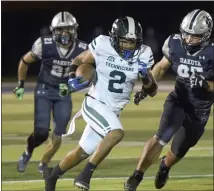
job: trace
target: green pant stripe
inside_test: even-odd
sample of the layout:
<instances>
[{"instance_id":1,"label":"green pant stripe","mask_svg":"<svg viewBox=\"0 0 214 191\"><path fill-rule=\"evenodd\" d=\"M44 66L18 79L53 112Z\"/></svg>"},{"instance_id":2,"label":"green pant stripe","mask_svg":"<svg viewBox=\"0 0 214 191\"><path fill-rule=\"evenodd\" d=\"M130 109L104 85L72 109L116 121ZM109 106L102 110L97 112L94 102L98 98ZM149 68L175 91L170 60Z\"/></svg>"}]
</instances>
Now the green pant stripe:
<instances>
[{"instance_id":1,"label":"green pant stripe","mask_svg":"<svg viewBox=\"0 0 214 191\"><path fill-rule=\"evenodd\" d=\"M88 112L97 120L105 127L108 127L110 125L108 123L102 115L101 115L95 110L87 105L87 98L86 96L85 104L85 108L87 112Z\"/></svg>"},{"instance_id":2,"label":"green pant stripe","mask_svg":"<svg viewBox=\"0 0 214 191\"><path fill-rule=\"evenodd\" d=\"M86 116L89 118L95 123L102 129L104 128L95 120L87 113L84 107L83 106L83 110Z\"/></svg>"}]
</instances>

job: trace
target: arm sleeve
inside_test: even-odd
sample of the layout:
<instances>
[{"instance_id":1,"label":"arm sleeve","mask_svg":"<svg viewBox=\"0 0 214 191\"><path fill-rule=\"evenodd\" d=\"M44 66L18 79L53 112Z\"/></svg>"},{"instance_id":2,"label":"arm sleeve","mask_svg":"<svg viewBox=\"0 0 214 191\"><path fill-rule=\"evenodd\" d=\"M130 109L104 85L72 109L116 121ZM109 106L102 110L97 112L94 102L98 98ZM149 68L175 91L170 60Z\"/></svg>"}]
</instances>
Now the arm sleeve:
<instances>
[{"instance_id":1,"label":"arm sleeve","mask_svg":"<svg viewBox=\"0 0 214 191\"><path fill-rule=\"evenodd\" d=\"M102 42L101 44L101 42L103 38L103 35L101 35L99 36L92 41L88 46L88 47L95 59L97 65L97 58L99 54L99 51L101 47Z\"/></svg>"},{"instance_id":2,"label":"arm sleeve","mask_svg":"<svg viewBox=\"0 0 214 191\"><path fill-rule=\"evenodd\" d=\"M42 42L41 37L37 39L34 43L31 50L32 50L33 55L37 58L40 59L42 59Z\"/></svg>"},{"instance_id":3,"label":"arm sleeve","mask_svg":"<svg viewBox=\"0 0 214 191\"><path fill-rule=\"evenodd\" d=\"M139 57L140 62L142 62L146 64L147 65L147 69L149 69L153 66L154 62L153 53L150 47L147 46L145 50L144 48L144 52L143 50Z\"/></svg>"},{"instance_id":4,"label":"arm sleeve","mask_svg":"<svg viewBox=\"0 0 214 191\"><path fill-rule=\"evenodd\" d=\"M169 36L165 41L163 45L162 50L163 53L166 58L169 59L170 56L169 51L169 40L171 36Z\"/></svg>"}]
</instances>

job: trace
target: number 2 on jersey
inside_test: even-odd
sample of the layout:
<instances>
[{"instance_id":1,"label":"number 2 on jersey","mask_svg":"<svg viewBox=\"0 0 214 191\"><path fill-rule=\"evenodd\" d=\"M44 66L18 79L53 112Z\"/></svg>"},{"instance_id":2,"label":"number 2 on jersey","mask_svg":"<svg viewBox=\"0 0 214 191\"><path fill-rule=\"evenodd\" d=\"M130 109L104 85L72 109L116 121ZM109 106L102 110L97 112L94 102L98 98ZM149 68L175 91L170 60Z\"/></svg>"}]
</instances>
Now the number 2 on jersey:
<instances>
[{"instance_id":1,"label":"number 2 on jersey","mask_svg":"<svg viewBox=\"0 0 214 191\"><path fill-rule=\"evenodd\" d=\"M118 93L123 93L123 89L121 88L118 89L114 87L114 84L120 84L124 83L126 79L126 75L122 72L114 70L115 71L110 72L110 77L116 78L115 77L115 76L119 76L121 78L119 79L109 80L108 90L111 92Z\"/></svg>"},{"instance_id":2,"label":"number 2 on jersey","mask_svg":"<svg viewBox=\"0 0 214 191\"><path fill-rule=\"evenodd\" d=\"M189 71L190 72L194 73L195 69L197 72L203 72L203 68L201 67L190 66L190 67L186 65L182 64L181 63L178 67L177 71L178 75L184 78L186 78L190 77Z\"/></svg>"}]
</instances>

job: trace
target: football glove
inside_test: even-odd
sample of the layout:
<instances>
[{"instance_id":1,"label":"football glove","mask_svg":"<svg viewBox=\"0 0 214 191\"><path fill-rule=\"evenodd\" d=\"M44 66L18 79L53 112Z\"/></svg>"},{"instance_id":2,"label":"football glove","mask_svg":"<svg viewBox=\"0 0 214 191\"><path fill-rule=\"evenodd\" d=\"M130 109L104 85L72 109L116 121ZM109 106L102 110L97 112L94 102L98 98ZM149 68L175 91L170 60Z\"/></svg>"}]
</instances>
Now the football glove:
<instances>
[{"instance_id":1,"label":"football glove","mask_svg":"<svg viewBox=\"0 0 214 191\"><path fill-rule=\"evenodd\" d=\"M136 92L133 99L134 103L134 104L139 105L140 102L147 97L147 95L144 89L142 88L141 90Z\"/></svg>"},{"instance_id":2,"label":"football glove","mask_svg":"<svg viewBox=\"0 0 214 191\"><path fill-rule=\"evenodd\" d=\"M62 97L70 94L72 92L70 92L68 87L67 84L62 83L60 84L59 85L59 95Z\"/></svg>"},{"instance_id":3,"label":"football glove","mask_svg":"<svg viewBox=\"0 0 214 191\"><path fill-rule=\"evenodd\" d=\"M89 86L90 82L89 80L85 81L83 81L83 77L82 76L78 76L74 78L70 78L68 81L68 85L70 92L73 92L81 90Z\"/></svg>"},{"instance_id":4,"label":"football glove","mask_svg":"<svg viewBox=\"0 0 214 191\"><path fill-rule=\"evenodd\" d=\"M207 80L206 82L205 77L200 74L195 69L194 74L193 72L190 76L190 87L193 88L203 88L207 90L208 90L209 86Z\"/></svg>"},{"instance_id":5,"label":"football glove","mask_svg":"<svg viewBox=\"0 0 214 191\"><path fill-rule=\"evenodd\" d=\"M19 84L13 91L13 92L18 99L21 100L23 99L24 93L24 82L19 82Z\"/></svg>"}]
</instances>

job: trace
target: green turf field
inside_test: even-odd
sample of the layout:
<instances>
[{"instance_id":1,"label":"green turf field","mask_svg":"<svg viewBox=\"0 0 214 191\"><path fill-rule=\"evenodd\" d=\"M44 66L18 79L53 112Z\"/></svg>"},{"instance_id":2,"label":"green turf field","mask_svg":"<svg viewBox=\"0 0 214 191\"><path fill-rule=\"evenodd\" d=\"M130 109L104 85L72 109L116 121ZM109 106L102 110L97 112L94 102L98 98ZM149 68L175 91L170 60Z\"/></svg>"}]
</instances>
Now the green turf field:
<instances>
[{"instance_id":1,"label":"green turf field","mask_svg":"<svg viewBox=\"0 0 214 191\"><path fill-rule=\"evenodd\" d=\"M126 179L132 172L136 166L145 141L156 132L163 106L164 99L168 93L160 93L154 98L149 98L142 102L140 106L136 106L132 103L128 104L121 116L125 131L125 136L123 141L114 148L108 157L95 172L91 185L91 190L119 190L123 191L123 184ZM44 151L46 144L35 150L32 160L25 173L21 174L16 171L16 162L25 147L25 142L26 138L33 128L33 94L25 94L23 102L15 99L13 95L3 94L2 97L2 183L2 190L44 190L44 182L41 176L37 171L38 162ZM212 112L206 128L206 131L196 147L192 148L184 160L175 166L170 173L171 177L167 185L161 190L209 190L213 190L213 114ZM65 142L54 158L51 165L55 164L70 150L75 147L85 125L83 119L77 119L77 130L69 142ZM73 185L73 179L82 168L85 162L70 171L62 177L57 186L57 190L77 190ZM140 186L138 190L155 190L153 182L158 167L159 159L148 171L145 176L145 179ZM74 105L73 114L78 111L84 96L82 93L76 93L72 96ZM162 155L170 148L167 145L162 154Z\"/></svg>"}]
</instances>

